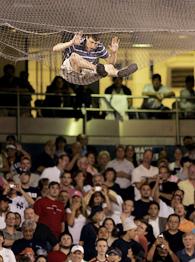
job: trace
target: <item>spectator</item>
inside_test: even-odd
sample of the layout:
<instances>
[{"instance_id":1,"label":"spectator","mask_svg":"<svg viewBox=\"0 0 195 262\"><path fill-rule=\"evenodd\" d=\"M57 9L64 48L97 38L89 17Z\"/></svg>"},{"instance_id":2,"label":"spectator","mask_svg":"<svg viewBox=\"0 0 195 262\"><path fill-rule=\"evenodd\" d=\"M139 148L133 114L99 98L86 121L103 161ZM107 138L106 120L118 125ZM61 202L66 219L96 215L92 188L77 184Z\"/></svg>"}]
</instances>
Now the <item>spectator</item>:
<instances>
[{"instance_id":1,"label":"spectator","mask_svg":"<svg viewBox=\"0 0 195 262\"><path fill-rule=\"evenodd\" d=\"M180 262L183 262L194 261L195 257L195 241L194 234L192 233L185 233L183 236L184 249L181 250L177 252L177 255L180 260Z\"/></svg>"},{"instance_id":2,"label":"spectator","mask_svg":"<svg viewBox=\"0 0 195 262\"><path fill-rule=\"evenodd\" d=\"M138 165L136 154L135 149L135 147L131 145L127 145L125 149L125 155L127 160L131 162L134 166L135 167L139 166Z\"/></svg>"},{"instance_id":3,"label":"spectator","mask_svg":"<svg viewBox=\"0 0 195 262\"><path fill-rule=\"evenodd\" d=\"M55 143L55 147L56 151L55 154L58 158L59 157L63 154L67 154L66 150L67 142L66 138L63 136L59 136L57 137L56 138Z\"/></svg>"},{"instance_id":4,"label":"spectator","mask_svg":"<svg viewBox=\"0 0 195 262\"><path fill-rule=\"evenodd\" d=\"M16 259L14 254L10 249L3 247L4 240L4 236L2 231L0 231L0 256L4 259L1 261L8 262L16 262Z\"/></svg>"},{"instance_id":5,"label":"spectator","mask_svg":"<svg viewBox=\"0 0 195 262\"><path fill-rule=\"evenodd\" d=\"M57 200L59 195L60 190L60 186L59 183L55 182L50 182L49 187L48 195L45 197L40 199L35 202L34 207L35 212L39 217L39 223L43 223L49 227L56 237L59 237L60 235L64 230L64 226L65 216L63 203Z\"/></svg>"},{"instance_id":6,"label":"spectator","mask_svg":"<svg viewBox=\"0 0 195 262\"><path fill-rule=\"evenodd\" d=\"M192 75L190 75L186 77L185 82L185 88L180 91L180 94L181 100L179 105L180 107L184 112L184 118L194 118L195 114L195 112L193 112L195 108L195 100L194 81L194 76Z\"/></svg>"},{"instance_id":7,"label":"spectator","mask_svg":"<svg viewBox=\"0 0 195 262\"><path fill-rule=\"evenodd\" d=\"M134 167L132 163L128 161L125 157L125 147L122 145L120 145L116 147L116 155L115 159L109 162L108 163L106 167L107 168L114 168L116 171L117 172L116 177L116 183L118 183L121 189L121 195L123 199L128 198L129 194L129 190L133 191L132 190L131 185L131 178Z\"/></svg>"},{"instance_id":8,"label":"spectator","mask_svg":"<svg viewBox=\"0 0 195 262\"><path fill-rule=\"evenodd\" d=\"M70 258L69 262L85 262L87 261L83 260L84 255L84 251L83 247L79 245L76 245L72 247L71 251Z\"/></svg>"},{"instance_id":9,"label":"spectator","mask_svg":"<svg viewBox=\"0 0 195 262\"><path fill-rule=\"evenodd\" d=\"M152 150L148 149L147 149L144 151L142 164L141 164L136 168L133 170L132 175L132 183L135 187L135 198L137 201L140 197L140 192L139 192L141 185L147 181L149 182L154 181L155 181L155 178L159 172L157 167L152 166L151 163L153 158L153 154Z\"/></svg>"},{"instance_id":10,"label":"spectator","mask_svg":"<svg viewBox=\"0 0 195 262\"><path fill-rule=\"evenodd\" d=\"M183 232L179 230L180 221L180 217L176 214L171 214L167 219L167 228L166 230L162 232L162 234L165 239L169 244L170 247L172 251L176 253L176 252L184 248L182 240ZM178 244L175 244L176 243Z\"/></svg>"},{"instance_id":11,"label":"spectator","mask_svg":"<svg viewBox=\"0 0 195 262\"><path fill-rule=\"evenodd\" d=\"M53 251L51 251L48 255L48 262L64 262L70 254L70 252L73 242L72 235L64 232L65 233L62 233L60 237L59 248L60 246L59 250Z\"/></svg>"},{"instance_id":12,"label":"spectator","mask_svg":"<svg viewBox=\"0 0 195 262\"><path fill-rule=\"evenodd\" d=\"M113 84L111 86L107 87L105 91L106 97L105 98L107 102L105 103L106 108L114 108L124 119L128 119L128 113L125 112L132 107L132 99L125 96L123 95L131 96L132 94L131 90L126 86L122 84L123 80L123 78L119 77L113 77L112 80L113 80ZM113 113L107 113L106 119L113 119L115 112ZM110 95L111 96L106 96L108 95Z\"/></svg>"},{"instance_id":13,"label":"spectator","mask_svg":"<svg viewBox=\"0 0 195 262\"><path fill-rule=\"evenodd\" d=\"M147 220L149 224L153 227L153 232L156 239L160 233L165 230L166 225L167 221L167 219L162 217L159 217L160 206L159 205L157 202L153 201L152 203L151 201L148 209L148 213Z\"/></svg>"},{"instance_id":14,"label":"spectator","mask_svg":"<svg viewBox=\"0 0 195 262\"><path fill-rule=\"evenodd\" d=\"M9 211L6 215L5 221L6 225L6 227L2 230L4 237L4 247L11 248L14 242L15 241L22 238L22 234L21 232L16 230L15 223L15 213Z\"/></svg>"},{"instance_id":15,"label":"spectator","mask_svg":"<svg viewBox=\"0 0 195 262\"><path fill-rule=\"evenodd\" d=\"M135 223L129 218L127 218L123 224L123 234L119 239L115 240L113 244L112 245L113 248L119 248L122 252L122 257L121 261L125 262L129 262L132 261L132 258L136 260L133 261L143 261L144 257L144 251L141 245L137 242L134 239L136 235L136 231L137 227ZM133 253L131 258L128 257L128 250L131 249L132 253Z\"/></svg>"},{"instance_id":16,"label":"spectator","mask_svg":"<svg viewBox=\"0 0 195 262\"><path fill-rule=\"evenodd\" d=\"M105 150L103 150L99 152L97 159L97 163L98 171L102 173L103 172L105 171L107 165L111 158L109 152Z\"/></svg>"},{"instance_id":17,"label":"spectator","mask_svg":"<svg viewBox=\"0 0 195 262\"><path fill-rule=\"evenodd\" d=\"M150 249L147 256L147 261L152 262L160 261L171 262L179 262L179 260L172 250L171 249L168 242L163 238L163 237L159 236L158 237Z\"/></svg>"},{"instance_id":18,"label":"spectator","mask_svg":"<svg viewBox=\"0 0 195 262\"><path fill-rule=\"evenodd\" d=\"M61 173L62 175L67 168L68 170L68 166L70 162L69 159L69 158L66 154L62 154L64 155L59 156L57 162L57 164L55 166L46 168L44 169L40 177L40 179L47 178L49 179L49 182L56 182L60 183L60 179Z\"/></svg>"},{"instance_id":19,"label":"spectator","mask_svg":"<svg viewBox=\"0 0 195 262\"><path fill-rule=\"evenodd\" d=\"M122 253L120 249L116 248L110 248L107 252L108 258L107 258L109 262L120 262L122 258Z\"/></svg>"},{"instance_id":20,"label":"spectator","mask_svg":"<svg viewBox=\"0 0 195 262\"><path fill-rule=\"evenodd\" d=\"M100 261L109 262L106 255L108 247L108 246L107 242L105 238L99 238L96 242L96 249L97 253L96 257L90 260L89 262L98 262Z\"/></svg>"},{"instance_id":21,"label":"spectator","mask_svg":"<svg viewBox=\"0 0 195 262\"><path fill-rule=\"evenodd\" d=\"M69 231L71 234L73 238L73 244L77 244L79 243L81 231L83 227L86 223L86 218L85 214L86 212L82 203L82 193L79 191L75 191L77 190L73 191L70 200L70 207L66 209L67 221Z\"/></svg>"},{"instance_id":22,"label":"spectator","mask_svg":"<svg viewBox=\"0 0 195 262\"><path fill-rule=\"evenodd\" d=\"M194 223L193 223L185 218L186 212L184 207L183 204L178 204L175 209L175 213L180 217L180 223L179 228L182 232L187 233L191 232L195 227Z\"/></svg>"},{"instance_id":23,"label":"spectator","mask_svg":"<svg viewBox=\"0 0 195 262\"><path fill-rule=\"evenodd\" d=\"M105 219L103 223L103 226L107 228L108 232L108 236L107 240L108 246L109 248L112 244L117 238L119 229L117 228L115 223L113 219L108 217L106 218Z\"/></svg>"},{"instance_id":24,"label":"spectator","mask_svg":"<svg viewBox=\"0 0 195 262\"><path fill-rule=\"evenodd\" d=\"M162 103L163 99L166 98L174 97L175 95L173 91L172 91L161 83L161 76L158 74L154 74L152 77L152 84L145 85L142 94L144 96L148 96L148 98L145 98L142 105L142 109L148 109L163 110L167 110L170 108L165 107ZM167 113L149 113L145 116L147 116L150 118L159 118L163 119L164 118L168 118L168 117Z\"/></svg>"},{"instance_id":25,"label":"spectator","mask_svg":"<svg viewBox=\"0 0 195 262\"><path fill-rule=\"evenodd\" d=\"M89 217L90 221L83 227L81 232L80 243L83 247L85 252L84 257L87 261L95 257L96 256L95 245L95 241L96 243L98 229L103 221L105 215L102 207L100 206L94 206L91 211L91 213Z\"/></svg>"}]
</instances>

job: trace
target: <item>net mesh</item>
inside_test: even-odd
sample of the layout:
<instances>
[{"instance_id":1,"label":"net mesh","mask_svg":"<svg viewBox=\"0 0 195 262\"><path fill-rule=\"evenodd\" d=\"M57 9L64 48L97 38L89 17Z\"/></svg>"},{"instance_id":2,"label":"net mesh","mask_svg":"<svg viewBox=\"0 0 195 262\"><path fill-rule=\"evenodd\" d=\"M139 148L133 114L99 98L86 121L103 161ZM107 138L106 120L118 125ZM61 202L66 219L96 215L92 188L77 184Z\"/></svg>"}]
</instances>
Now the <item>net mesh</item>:
<instances>
[{"instance_id":1,"label":"net mesh","mask_svg":"<svg viewBox=\"0 0 195 262\"><path fill-rule=\"evenodd\" d=\"M95 33L101 34L101 39L107 47L113 35L117 35L121 39L120 44L119 63L127 64L131 61L137 63L140 68L147 66L152 62L156 63L174 55L194 50L195 36L195 0L189 0L126 0L54 0L1 0L0 17L0 56L9 60L15 61L28 60L41 60L51 66L53 66L51 57L56 56L52 51L52 47L59 42L69 41L75 32L82 31L84 34Z\"/></svg>"}]
</instances>

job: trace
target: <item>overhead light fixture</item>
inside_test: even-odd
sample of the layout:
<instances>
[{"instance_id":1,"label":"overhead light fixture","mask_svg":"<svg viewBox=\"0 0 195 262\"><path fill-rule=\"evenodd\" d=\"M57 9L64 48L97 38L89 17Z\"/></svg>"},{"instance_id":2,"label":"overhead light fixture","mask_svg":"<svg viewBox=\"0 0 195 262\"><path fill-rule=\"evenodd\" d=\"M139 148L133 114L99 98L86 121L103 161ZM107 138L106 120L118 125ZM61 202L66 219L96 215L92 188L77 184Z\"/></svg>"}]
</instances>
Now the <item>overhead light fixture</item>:
<instances>
[{"instance_id":1,"label":"overhead light fixture","mask_svg":"<svg viewBox=\"0 0 195 262\"><path fill-rule=\"evenodd\" d=\"M186 35L179 35L179 39L185 39L189 37Z\"/></svg>"},{"instance_id":2,"label":"overhead light fixture","mask_svg":"<svg viewBox=\"0 0 195 262\"><path fill-rule=\"evenodd\" d=\"M137 48L151 48L152 46L152 44L146 44L142 43L144 44L133 44L132 47Z\"/></svg>"}]
</instances>

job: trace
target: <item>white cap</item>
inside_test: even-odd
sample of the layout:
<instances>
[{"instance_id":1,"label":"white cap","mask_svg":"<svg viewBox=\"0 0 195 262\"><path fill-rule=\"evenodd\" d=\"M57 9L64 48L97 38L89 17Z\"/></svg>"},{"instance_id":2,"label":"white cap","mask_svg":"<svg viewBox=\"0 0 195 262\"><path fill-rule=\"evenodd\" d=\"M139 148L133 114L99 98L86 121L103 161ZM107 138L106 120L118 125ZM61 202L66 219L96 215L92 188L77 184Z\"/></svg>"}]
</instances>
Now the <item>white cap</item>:
<instances>
[{"instance_id":1,"label":"white cap","mask_svg":"<svg viewBox=\"0 0 195 262\"><path fill-rule=\"evenodd\" d=\"M127 231L132 229L136 229L137 227L137 226L131 218L126 218L123 224L123 231Z\"/></svg>"},{"instance_id":2,"label":"white cap","mask_svg":"<svg viewBox=\"0 0 195 262\"><path fill-rule=\"evenodd\" d=\"M82 246L80 245L74 245L71 250L71 253L75 253L73 252L79 251L83 254L84 254L84 250Z\"/></svg>"}]
</instances>

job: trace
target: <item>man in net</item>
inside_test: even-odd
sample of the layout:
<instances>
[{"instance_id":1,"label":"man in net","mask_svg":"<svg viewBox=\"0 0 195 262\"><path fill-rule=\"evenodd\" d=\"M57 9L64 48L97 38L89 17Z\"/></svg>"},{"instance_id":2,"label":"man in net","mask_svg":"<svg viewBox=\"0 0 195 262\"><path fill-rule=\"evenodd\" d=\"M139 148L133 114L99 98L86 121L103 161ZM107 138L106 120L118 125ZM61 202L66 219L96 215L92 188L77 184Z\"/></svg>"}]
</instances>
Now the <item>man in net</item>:
<instances>
[{"instance_id":1,"label":"man in net","mask_svg":"<svg viewBox=\"0 0 195 262\"><path fill-rule=\"evenodd\" d=\"M114 66L117 60L117 53L120 41L117 37L113 37L111 43L109 47L109 53L105 47L100 41L97 35L93 35L91 34L84 37L82 33L80 32L75 34L73 38L69 41L64 43L59 43L53 47L53 51L64 51L65 59L61 67L61 75L65 80L74 84L83 85L87 85L107 76L118 77L126 77L133 73L137 70L137 64L132 64L120 70L116 69ZM104 65L99 63L99 58L106 59L106 64Z\"/></svg>"}]
</instances>

